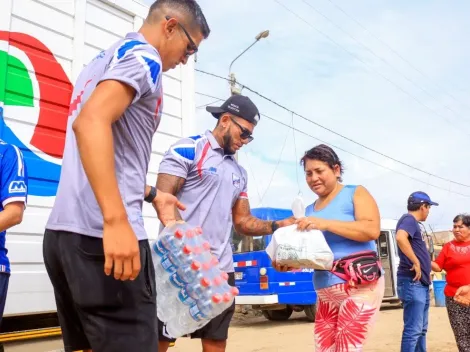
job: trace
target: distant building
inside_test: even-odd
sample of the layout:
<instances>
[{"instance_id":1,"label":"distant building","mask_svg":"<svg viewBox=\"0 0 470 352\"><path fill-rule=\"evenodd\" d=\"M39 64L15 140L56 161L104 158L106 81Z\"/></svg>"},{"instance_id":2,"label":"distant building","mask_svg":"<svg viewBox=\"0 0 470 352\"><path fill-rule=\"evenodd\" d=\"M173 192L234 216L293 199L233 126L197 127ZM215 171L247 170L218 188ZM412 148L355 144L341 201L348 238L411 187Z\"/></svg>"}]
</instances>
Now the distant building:
<instances>
[{"instance_id":1,"label":"distant building","mask_svg":"<svg viewBox=\"0 0 470 352\"><path fill-rule=\"evenodd\" d=\"M450 241L454 239L454 237L451 231L438 231L433 233L434 244L436 245L440 245L441 246Z\"/></svg>"}]
</instances>

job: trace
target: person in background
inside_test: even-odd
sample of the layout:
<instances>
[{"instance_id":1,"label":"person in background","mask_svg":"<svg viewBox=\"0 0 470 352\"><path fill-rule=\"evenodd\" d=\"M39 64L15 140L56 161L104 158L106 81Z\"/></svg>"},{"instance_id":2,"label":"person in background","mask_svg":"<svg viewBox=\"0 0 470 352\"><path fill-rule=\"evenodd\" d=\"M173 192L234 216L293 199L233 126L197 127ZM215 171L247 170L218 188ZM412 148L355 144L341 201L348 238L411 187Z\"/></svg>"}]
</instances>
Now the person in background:
<instances>
[{"instance_id":1,"label":"person in background","mask_svg":"<svg viewBox=\"0 0 470 352\"><path fill-rule=\"evenodd\" d=\"M8 251L6 247L6 231L12 227L21 223L23 218L23 214L27 203L27 198L28 180L26 166L21 152L18 147L12 145L0 140L0 323L1 323L4 311L7 296L10 274L10 263L7 255ZM0 350L4 349L0 346Z\"/></svg>"},{"instance_id":2,"label":"person in background","mask_svg":"<svg viewBox=\"0 0 470 352\"><path fill-rule=\"evenodd\" d=\"M301 161L305 172L307 185L318 196L317 200L306 208L306 217L296 220L299 230L317 229L322 231L328 244L333 252L335 261L362 251L370 251L377 255L375 240L380 236L380 217L377 203L364 186L342 185L343 165L335 151L327 145L321 144L307 151ZM353 285L329 271L315 270L314 285L319 300L315 320L315 350L319 352L325 351L362 351L368 335L378 314L384 294L385 284L384 278L380 273L377 281Z\"/></svg>"},{"instance_id":3,"label":"person in background","mask_svg":"<svg viewBox=\"0 0 470 352\"><path fill-rule=\"evenodd\" d=\"M201 226L205 239L211 244L211 251L219 261L219 268L229 274L229 284L235 287L232 244L232 225L239 234L249 236L271 235L277 228L293 224L294 218L277 221L265 221L251 216L247 190L248 176L246 171L235 159L234 154L241 148L253 140L252 134L260 119L258 109L247 96L235 95L229 98L219 107L210 106L205 109L218 120L215 128L200 135L179 140L166 152L160 164L157 182L157 191L170 192L187 205L187 209L176 216L194 226ZM230 322L235 310L234 302L232 306L210 321L207 325L191 334L191 338L201 339L203 352L225 352ZM169 336L164 323L159 320L159 352L166 352L170 343L176 340Z\"/></svg>"},{"instance_id":4,"label":"person in background","mask_svg":"<svg viewBox=\"0 0 470 352\"><path fill-rule=\"evenodd\" d=\"M401 344L401 352L426 352L426 337L428 326L428 317L430 300L431 268L431 258L426 246L426 242L421 230L419 223L426 220L429 214L431 206L438 206L438 203L432 201L426 193L417 191L411 194L407 202L407 213L402 216L397 223L396 230L396 236L400 261L397 273L397 283L398 295L404 306L404 326Z\"/></svg>"},{"instance_id":5,"label":"person in background","mask_svg":"<svg viewBox=\"0 0 470 352\"><path fill-rule=\"evenodd\" d=\"M458 289L464 286L470 285L470 215L464 214L460 214L455 217L453 221L453 232L455 239L445 244L436 260L432 264L432 270L436 272L446 271L446 284L444 292L446 299L446 306L451 326L455 337L459 352L465 352L470 351L470 328L469 324L470 318L470 307L459 304L454 299Z\"/></svg>"},{"instance_id":6,"label":"person in background","mask_svg":"<svg viewBox=\"0 0 470 352\"><path fill-rule=\"evenodd\" d=\"M151 5L146 19L138 32L131 32L95 57L81 72L75 85L70 106L61 174L56 197L46 228L43 244L44 262L53 287L66 352L91 349L96 352L134 351L143 352L155 352L158 347L157 312L154 268L142 213L143 201L153 202L162 223L174 222L175 206L185 208L173 195L163 192L153 193L146 186L146 177L152 149L152 139L159 125L162 112L163 89L162 85L163 73L187 62L189 57L197 51L199 44L209 35L210 30L200 7L194 0L157 0Z\"/></svg>"}]
</instances>

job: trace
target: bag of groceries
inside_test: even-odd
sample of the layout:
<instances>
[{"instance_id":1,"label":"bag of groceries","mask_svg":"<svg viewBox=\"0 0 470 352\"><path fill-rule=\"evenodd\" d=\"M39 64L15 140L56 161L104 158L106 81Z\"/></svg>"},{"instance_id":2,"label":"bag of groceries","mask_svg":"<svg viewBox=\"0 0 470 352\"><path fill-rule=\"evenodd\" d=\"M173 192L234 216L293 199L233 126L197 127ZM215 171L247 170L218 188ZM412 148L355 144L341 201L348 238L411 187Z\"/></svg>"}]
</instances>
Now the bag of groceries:
<instances>
[{"instance_id":1,"label":"bag of groceries","mask_svg":"<svg viewBox=\"0 0 470 352\"><path fill-rule=\"evenodd\" d=\"M277 229L273 234L271 241L267 247L266 251L272 261L280 265L285 265L291 268L299 269L302 268L308 268L320 270L331 270L333 265L334 256L322 232L318 230L298 231L296 224ZM292 209L296 219L305 217L305 209L303 201L301 197L297 196L292 205Z\"/></svg>"}]
</instances>

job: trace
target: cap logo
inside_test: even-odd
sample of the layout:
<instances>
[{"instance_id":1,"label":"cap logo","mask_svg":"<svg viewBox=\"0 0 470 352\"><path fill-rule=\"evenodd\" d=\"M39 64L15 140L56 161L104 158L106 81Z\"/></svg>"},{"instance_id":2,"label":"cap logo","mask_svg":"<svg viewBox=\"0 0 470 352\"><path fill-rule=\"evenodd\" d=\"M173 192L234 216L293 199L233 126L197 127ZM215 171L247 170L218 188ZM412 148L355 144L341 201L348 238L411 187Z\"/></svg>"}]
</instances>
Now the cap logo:
<instances>
[{"instance_id":1,"label":"cap logo","mask_svg":"<svg viewBox=\"0 0 470 352\"><path fill-rule=\"evenodd\" d=\"M232 103L229 103L231 104L227 107L231 109L231 110L235 110L237 112L241 111L239 110L239 106Z\"/></svg>"},{"instance_id":2,"label":"cap logo","mask_svg":"<svg viewBox=\"0 0 470 352\"><path fill-rule=\"evenodd\" d=\"M259 122L260 118L259 119L259 115L256 114L254 117L254 120L257 122Z\"/></svg>"}]
</instances>

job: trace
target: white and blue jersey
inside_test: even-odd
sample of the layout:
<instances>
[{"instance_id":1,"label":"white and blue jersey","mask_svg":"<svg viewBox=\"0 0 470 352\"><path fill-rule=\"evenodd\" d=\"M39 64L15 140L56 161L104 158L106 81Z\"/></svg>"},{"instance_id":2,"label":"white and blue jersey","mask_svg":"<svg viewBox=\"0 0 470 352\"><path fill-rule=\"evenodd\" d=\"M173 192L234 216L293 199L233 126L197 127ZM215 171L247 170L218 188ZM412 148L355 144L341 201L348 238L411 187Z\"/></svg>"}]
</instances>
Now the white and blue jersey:
<instances>
[{"instance_id":1,"label":"white and blue jersey","mask_svg":"<svg viewBox=\"0 0 470 352\"><path fill-rule=\"evenodd\" d=\"M28 185L27 172L22 153L17 147L0 140L0 211L3 211L6 205L13 202L23 202L26 207L27 199L27 189ZM0 232L0 272L10 273L10 264L7 255L7 250L5 246L6 236L6 231Z\"/></svg>"}]
</instances>

